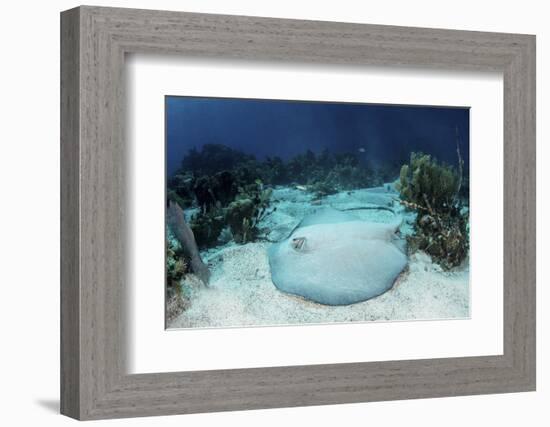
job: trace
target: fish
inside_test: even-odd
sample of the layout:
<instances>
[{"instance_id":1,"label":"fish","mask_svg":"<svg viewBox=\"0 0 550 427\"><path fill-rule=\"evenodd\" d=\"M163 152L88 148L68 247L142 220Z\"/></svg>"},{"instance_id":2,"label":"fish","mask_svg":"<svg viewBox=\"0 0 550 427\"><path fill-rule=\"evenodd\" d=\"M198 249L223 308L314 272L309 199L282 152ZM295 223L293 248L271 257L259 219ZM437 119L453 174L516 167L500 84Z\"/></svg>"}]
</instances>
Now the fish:
<instances>
[{"instance_id":1,"label":"fish","mask_svg":"<svg viewBox=\"0 0 550 427\"><path fill-rule=\"evenodd\" d=\"M357 150L361 153L365 153L366 151L367 150L363 147L361 147Z\"/></svg>"},{"instance_id":2,"label":"fish","mask_svg":"<svg viewBox=\"0 0 550 427\"><path fill-rule=\"evenodd\" d=\"M272 281L275 287L285 293L296 295L321 304L335 306L353 304L379 296L392 288L397 278L408 264L408 258L399 246L400 240L396 235L403 218L397 217L392 223L377 223L362 220L348 212L344 212L331 208L324 208L304 218L285 240L271 245L268 250L268 256Z\"/></svg>"}]
</instances>

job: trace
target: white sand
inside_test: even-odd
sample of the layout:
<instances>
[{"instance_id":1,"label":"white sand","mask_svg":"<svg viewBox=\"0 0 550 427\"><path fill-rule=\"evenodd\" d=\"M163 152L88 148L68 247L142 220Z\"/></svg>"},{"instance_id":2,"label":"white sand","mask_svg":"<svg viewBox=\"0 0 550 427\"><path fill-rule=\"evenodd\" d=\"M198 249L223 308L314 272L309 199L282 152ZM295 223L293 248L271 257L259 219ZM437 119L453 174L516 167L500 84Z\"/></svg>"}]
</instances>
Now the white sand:
<instances>
[{"instance_id":1,"label":"white sand","mask_svg":"<svg viewBox=\"0 0 550 427\"><path fill-rule=\"evenodd\" d=\"M192 297L191 307L183 313L169 326L173 328L204 327L221 327L255 325L269 325L335 322L465 318L469 316L468 270L450 273L441 272L424 254L417 254L411 257L408 271L401 275L391 290L380 296L364 302L345 306L326 306L314 303L301 298L283 293L276 289L271 280L266 250L267 243L250 243L243 246L228 247L219 253L209 288L197 289Z\"/></svg>"},{"instance_id":2,"label":"white sand","mask_svg":"<svg viewBox=\"0 0 550 427\"><path fill-rule=\"evenodd\" d=\"M250 243L245 245L228 244L223 247L207 252L205 256L211 268L212 276L209 287L193 288L190 307L170 324L170 328L245 326L362 321L417 320L462 318L469 317L469 275L467 266L451 272L444 272L423 253L417 253L410 258L409 267L397 280L392 289L380 296L367 301L346 306L324 306L280 291L272 284L267 254L268 243ZM274 197L279 199L278 209L266 222L266 226L277 229L280 236L290 231L312 208L309 203L310 196L297 190L283 189L275 192ZM342 193L329 197L323 202L338 207L368 204L372 197L366 189L350 194ZM391 220L391 213L381 211L372 220ZM375 215L375 211L366 211L366 215ZM410 218L405 217L405 229Z\"/></svg>"}]
</instances>

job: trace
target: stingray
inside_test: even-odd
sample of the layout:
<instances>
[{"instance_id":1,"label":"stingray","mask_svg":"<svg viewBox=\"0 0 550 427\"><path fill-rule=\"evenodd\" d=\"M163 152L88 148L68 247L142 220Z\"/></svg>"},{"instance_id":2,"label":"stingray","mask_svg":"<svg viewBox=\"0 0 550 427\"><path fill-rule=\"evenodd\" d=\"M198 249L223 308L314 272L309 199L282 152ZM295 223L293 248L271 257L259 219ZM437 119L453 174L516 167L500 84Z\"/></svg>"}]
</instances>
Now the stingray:
<instances>
[{"instance_id":1,"label":"stingray","mask_svg":"<svg viewBox=\"0 0 550 427\"><path fill-rule=\"evenodd\" d=\"M304 218L286 239L274 244L269 248L268 253L273 283L281 291L300 296L318 303L329 305L346 305L363 301L380 295L390 289L398 276L407 265L407 259L396 235L402 220L397 220L392 223L379 223L364 221L350 213L330 208L326 208Z\"/></svg>"}]
</instances>

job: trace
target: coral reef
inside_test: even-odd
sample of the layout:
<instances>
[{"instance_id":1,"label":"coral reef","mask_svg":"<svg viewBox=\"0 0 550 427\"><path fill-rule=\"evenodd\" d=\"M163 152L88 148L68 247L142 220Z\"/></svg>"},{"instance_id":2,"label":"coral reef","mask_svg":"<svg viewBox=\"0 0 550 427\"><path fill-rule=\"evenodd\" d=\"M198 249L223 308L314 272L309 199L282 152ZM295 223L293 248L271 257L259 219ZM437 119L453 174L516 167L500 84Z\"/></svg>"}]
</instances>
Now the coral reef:
<instances>
[{"instance_id":1,"label":"coral reef","mask_svg":"<svg viewBox=\"0 0 550 427\"><path fill-rule=\"evenodd\" d=\"M342 191L376 186L382 183L381 177L362 163L357 153L330 153L327 149L317 154L309 150L285 162L280 157L269 157L260 162L252 156L219 144L206 144L201 150L191 149L182 161L181 167L168 181L167 200L185 208L197 207L196 213L190 218L189 224L199 248L210 248L231 237L236 243L245 243L261 238L262 232L258 229L260 220L274 211L270 207L271 187L278 185L293 185L313 194L317 202L329 195Z\"/></svg>"},{"instance_id":2,"label":"coral reef","mask_svg":"<svg viewBox=\"0 0 550 427\"><path fill-rule=\"evenodd\" d=\"M414 225L414 233L407 238L410 252L421 250L427 253L444 269L449 269L460 265L467 256L469 247L468 228L468 209L463 204L460 195L462 180L462 160L458 149L459 165L458 171L452 166L441 164L429 155L420 153L411 153L410 163L402 166L399 181L396 186L400 194L402 204L407 208L416 212L416 219Z\"/></svg>"},{"instance_id":3,"label":"coral reef","mask_svg":"<svg viewBox=\"0 0 550 427\"><path fill-rule=\"evenodd\" d=\"M205 144L202 148L200 152L194 148L189 151L182 161L181 170L191 172L196 176L207 175L212 175L218 172L226 170L231 170L235 168L239 165L245 164L249 162L255 163L255 157L221 144Z\"/></svg>"},{"instance_id":4,"label":"coral reef","mask_svg":"<svg viewBox=\"0 0 550 427\"><path fill-rule=\"evenodd\" d=\"M167 231L166 250L166 317L167 323L171 322L183 312L189 305L189 300L183 295L182 286L182 281L188 271L188 266L182 246L168 229Z\"/></svg>"},{"instance_id":5,"label":"coral reef","mask_svg":"<svg viewBox=\"0 0 550 427\"><path fill-rule=\"evenodd\" d=\"M170 235L166 243L166 281L168 289L176 289L187 271L188 266L184 256L183 250L180 244Z\"/></svg>"},{"instance_id":6,"label":"coral reef","mask_svg":"<svg viewBox=\"0 0 550 427\"><path fill-rule=\"evenodd\" d=\"M231 202L238 192L238 179L231 171L222 171L212 175L202 175L194 181L193 192L196 198L198 204L203 210L208 211L212 209L218 208Z\"/></svg>"},{"instance_id":7,"label":"coral reef","mask_svg":"<svg viewBox=\"0 0 550 427\"><path fill-rule=\"evenodd\" d=\"M267 157L263 164L264 167L261 170L260 174L263 181L269 183L273 185L282 185L287 184L290 180L287 167L283 161L280 157L274 156L276 157Z\"/></svg>"},{"instance_id":8,"label":"coral reef","mask_svg":"<svg viewBox=\"0 0 550 427\"><path fill-rule=\"evenodd\" d=\"M269 209L272 188L264 188L262 181L257 179L254 183L239 187L236 195L229 199L225 197L215 198L215 205L208 208L204 204L201 210L192 216L190 225L199 247L206 248L214 246L221 241L227 242L229 237L238 243L245 243L256 239L259 234L258 224L267 215L273 212L275 208Z\"/></svg>"},{"instance_id":9,"label":"coral reef","mask_svg":"<svg viewBox=\"0 0 550 427\"><path fill-rule=\"evenodd\" d=\"M175 202L179 205L184 208L190 207L193 203L194 199L193 184L194 186L194 177L191 173L181 170L168 179L167 186L167 196L168 200Z\"/></svg>"},{"instance_id":10,"label":"coral reef","mask_svg":"<svg viewBox=\"0 0 550 427\"><path fill-rule=\"evenodd\" d=\"M230 203L226 210L225 219L231 231L234 240L238 243L245 243L255 240L259 233L258 224L267 215L273 212L276 208L269 210L269 205L272 192L270 188L264 190L261 181L257 181L254 185L250 185L241 191L236 199Z\"/></svg>"},{"instance_id":11,"label":"coral reef","mask_svg":"<svg viewBox=\"0 0 550 427\"><path fill-rule=\"evenodd\" d=\"M208 211L202 211L196 214L191 218L190 225L192 231L194 235L199 248L205 248L215 246L217 243L220 235L225 225L225 216L222 208L212 209Z\"/></svg>"},{"instance_id":12,"label":"coral reef","mask_svg":"<svg viewBox=\"0 0 550 427\"><path fill-rule=\"evenodd\" d=\"M244 243L247 241L252 240L254 231L252 226L251 219L254 215L255 209L254 203L250 199L246 198L233 201L228 207L227 210L226 218L234 239L237 243Z\"/></svg>"},{"instance_id":13,"label":"coral reef","mask_svg":"<svg viewBox=\"0 0 550 427\"><path fill-rule=\"evenodd\" d=\"M326 194L332 194L336 192L358 188L374 187L381 184L371 169L360 165L359 157L353 153L346 153L332 154L325 150L318 155L309 150L303 154L296 156L288 162L287 169L287 176L292 177L293 181L301 185L305 185L312 186L314 192L320 187L331 190Z\"/></svg>"}]
</instances>

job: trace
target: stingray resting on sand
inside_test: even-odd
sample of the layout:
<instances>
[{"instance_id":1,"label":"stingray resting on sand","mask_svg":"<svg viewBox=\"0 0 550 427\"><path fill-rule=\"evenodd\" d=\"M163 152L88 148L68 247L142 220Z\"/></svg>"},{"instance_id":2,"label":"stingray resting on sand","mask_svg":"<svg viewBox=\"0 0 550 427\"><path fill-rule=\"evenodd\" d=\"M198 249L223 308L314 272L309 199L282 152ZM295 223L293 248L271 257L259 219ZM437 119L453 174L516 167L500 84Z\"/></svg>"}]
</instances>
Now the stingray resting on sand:
<instances>
[{"instance_id":1,"label":"stingray resting on sand","mask_svg":"<svg viewBox=\"0 0 550 427\"><path fill-rule=\"evenodd\" d=\"M392 223L379 223L364 221L350 213L330 208L326 208L304 218L285 240L272 245L268 252L273 284L281 291L301 296L307 299L326 305L345 305L367 300L383 293L390 289L398 276L407 265L407 258L395 235L401 223L400 219Z\"/></svg>"}]
</instances>

